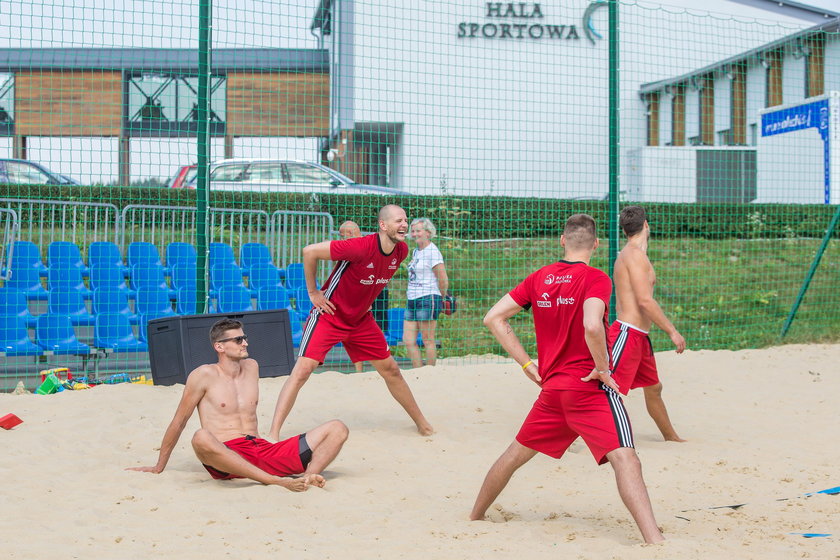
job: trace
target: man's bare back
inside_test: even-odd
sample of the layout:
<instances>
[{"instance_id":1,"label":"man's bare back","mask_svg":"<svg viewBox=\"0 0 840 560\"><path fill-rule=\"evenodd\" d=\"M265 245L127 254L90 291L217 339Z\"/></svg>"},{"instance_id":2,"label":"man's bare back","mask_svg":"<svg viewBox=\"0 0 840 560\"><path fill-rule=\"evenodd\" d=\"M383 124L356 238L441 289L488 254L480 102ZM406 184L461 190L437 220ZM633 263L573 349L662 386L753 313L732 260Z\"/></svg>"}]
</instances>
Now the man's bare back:
<instances>
[{"instance_id":1,"label":"man's bare back","mask_svg":"<svg viewBox=\"0 0 840 560\"><path fill-rule=\"evenodd\" d=\"M645 252L635 245L628 244L622 250L615 261L613 278L615 287L617 316L618 320L628 323L644 331L649 331L653 320L645 313L640 305L640 301L647 299L652 299L656 278L654 269Z\"/></svg>"}]
</instances>

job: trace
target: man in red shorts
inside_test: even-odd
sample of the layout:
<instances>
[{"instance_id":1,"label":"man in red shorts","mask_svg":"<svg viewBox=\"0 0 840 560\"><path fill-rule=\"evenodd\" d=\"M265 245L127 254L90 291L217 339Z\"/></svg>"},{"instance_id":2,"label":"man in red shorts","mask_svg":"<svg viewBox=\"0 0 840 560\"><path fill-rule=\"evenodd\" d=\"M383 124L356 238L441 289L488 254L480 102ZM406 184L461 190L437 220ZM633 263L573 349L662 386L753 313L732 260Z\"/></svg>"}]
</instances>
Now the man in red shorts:
<instances>
[{"instance_id":1,"label":"man in red shorts","mask_svg":"<svg viewBox=\"0 0 840 560\"><path fill-rule=\"evenodd\" d=\"M389 349L383 333L371 313L371 305L390 280L407 254L408 248L404 240L408 230L408 222L405 211L397 205L385 205L378 214L379 232L362 237L323 242L306 246L303 251L303 267L308 291L313 307L304 327L297 362L280 392L269 434L272 438L278 434L293 405L300 390L317 366L321 364L329 350L341 342L353 362L369 361L383 378L391 394L409 415L422 435L434 433L432 427L425 418ZM321 291L316 286L316 270L319 260L331 260L337 262Z\"/></svg>"},{"instance_id":2,"label":"man in red shorts","mask_svg":"<svg viewBox=\"0 0 840 560\"><path fill-rule=\"evenodd\" d=\"M540 452L559 459L578 436L583 438L598 464L609 462L614 470L620 496L635 520L646 543L652 543L664 540L655 520L641 470L641 464L634 450L631 426L610 370L606 341L607 312L612 284L606 274L587 265L598 244L595 222L591 216L576 213L567 220L560 244L565 248L565 259L537 270L495 304L485 316L484 322L507 352L521 365L526 376L541 387L541 392L515 439L490 469L481 488L470 516L472 520L484 519L486 511L507 484L514 472ZM527 307L532 308L538 355L538 363L531 359L509 324L509 319Z\"/></svg>"},{"instance_id":3,"label":"man in red shorts","mask_svg":"<svg viewBox=\"0 0 840 560\"><path fill-rule=\"evenodd\" d=\"M625 395L632 389L643 387L646 407L666 441L683 442L672 425L662 396L662 385L659 379L652 346L648 334L653 323L668 334L678 354L686 349L686 341L666 316L653 296L656 277L654 269L647 255L650 232L645 210L638 206L628 206L621 211L619 223L628 240L616 259L613 278L615 283L617 319L610 328L608 337L613 365L613 376Z\"/></svg>"},{"instance_id":4,"label":"man in red shorts","mask_svg":"<svg viewBox=\"0 0 840 560\"><path fill-rule=\"evenodd\" d=\"M165 469L172 452L194 410L198 409L201 427L192 437L192 445L196 455L214 479L246 478L265 484L278 485L293 491L306 491L310 485L323 487L326 479L319 473L334 460L347 438L349 429L341 422L334 420L294 437L275 443L259 438L256 414L259 374L257 361L248 358L248 342L240 321L224 318L211 327L210 338L219 358L217 363L200 366L190 373L174 417L164 435L156 465L128 469L145 472L160 473ZM303 475L298 478L286 478L293 475Z\"/></svg>"}]
</instances>

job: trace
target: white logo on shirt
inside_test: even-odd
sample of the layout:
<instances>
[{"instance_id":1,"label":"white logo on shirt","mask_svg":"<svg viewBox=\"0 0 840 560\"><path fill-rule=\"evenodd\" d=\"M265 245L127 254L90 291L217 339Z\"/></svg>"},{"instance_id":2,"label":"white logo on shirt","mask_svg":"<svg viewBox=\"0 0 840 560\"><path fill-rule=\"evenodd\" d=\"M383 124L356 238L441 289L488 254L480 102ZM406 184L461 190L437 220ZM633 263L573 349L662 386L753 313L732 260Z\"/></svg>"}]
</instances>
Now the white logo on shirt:
<instances>
[{"instance_id":1,"label":"white logo on shirt","mask_svg":"<svg viewBox=\"0 0 840 560\"><path fill-rule=\"evenodd\" d=\"M552 307L552 303L548 298L550 297L548 293L544 293L540 296L544 299L536 301L537 307L548 308Z\"/></svg>"},{"instance_id":2,"label":"white logo on shirt","mask_svg":"<svg viewBox=\"0 0 840 560\"><path fill-rule=\"evenodd\" d=\"M375 275L368 275L370 276L366 279L362 279L361 278L360 283L364 285L373 285L374 281Z\"/></svg>"},{"instance_id":3,"label":"white logo on shirt","mask_svg":"<svg viewBox=\"0 0 840 560\"><path fill-rule=\"evenodd\" d=\"M557 304L560 305L572 305L576 302L574 297L563 298L565 297L558 297L557 300Z\"/></svg>"},{"instance_id":4,"label":"white logo on shirt","mask_svg":"<svg viewBox=\"0 0 840 560\"><path fill-rule=\"evenodd\" d=\"M368 264L366 268L372 269L373 267L374 269L374 266L372 262Z\"/></svg>"},{"instance_id":5,"label":"white logo on shirt","mask_svg":"<svg viewBox=\"0 0 840 560\"><path fill-rule=\"evenodd\" d=\"M549 285L553 283L555 278L553 274L548 274L545 279L544 282L546 285Z\"/></svg>"}]
</instances>

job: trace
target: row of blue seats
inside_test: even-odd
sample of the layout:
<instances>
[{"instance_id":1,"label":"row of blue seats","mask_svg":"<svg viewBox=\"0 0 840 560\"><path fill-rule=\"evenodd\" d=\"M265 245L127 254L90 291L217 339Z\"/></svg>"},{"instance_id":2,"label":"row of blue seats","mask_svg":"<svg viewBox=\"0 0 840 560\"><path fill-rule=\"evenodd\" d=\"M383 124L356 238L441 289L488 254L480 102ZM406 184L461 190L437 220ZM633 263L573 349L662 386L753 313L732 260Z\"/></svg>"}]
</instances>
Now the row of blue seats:
<instances>
[{"instance_id":1,"label":"row of blue seats","mask_svg":"<svg viewBox=\"0 0 840 560\"><path fill-rule=\"evenodd\" d=\"M165 264L157 246L149 242L133 242L128 245L125 262L118 246L112 242L102 241L92 242L88 247L88 260L85 264L79 245L68 241L53 241L48 245L46 265L42 258L38 246L29 241L15 241L13 245L7 248L7 253L12 256L12 269L27 267L36 268L41 276L45 277L50 267L78 268L86 278L92 267L98 265L116 266L127 274L134 265L155 264L163 266L167 273L174 266L180 264L195 264L197 260L197 250L192 244L183 242L173 242L168 244L165 250ZM261 243L245 243L240 250L240 259L237 263L233 248L225 243L214 242L209 244L209 265L225 263L234 264L241 267L247 277L253 265L262 264L274 265L268 246Z\"/></svg>"},{"instance_id":2,"label":"row of blue seats","mask_svg":"<svg viewBox=\"0 0 840 560\"><path fill-rule=\"evenodd\" d=\"M134 265L130 270L127 283L125 272L115 266L100 264L91 267L86 285L81 269L70 267L53 267L47 270L47 286L45 290L37 269L30 267L13 269L10 278L5 281L5 286L22 291L28 300L46 300L51 290L71 289L80 292L85 298L90 299L94 290L101 288L118 290L127 294L132 300L141 288L158 287L168 290L172 298L180 288L197 288L197 271L195 263L184 263L173 266L167 280L166 271L162 265L153 263ZM302 265L295 263L289 266L289 272L284 283L282 271L267 262L253 265L248 276L248 288L254 296L263 288L278 286L293 290L305 287ZM210 296L214 298L221 287L230 285L245 286L245 275L239 265L228 263L217 263L210 267Z\"/></svg>"},{"instance_id":3,"label":"row of blue seats","mask_svg":"<svg viewBox=\"0 0 840 560\"><path fill-rule=\"evenodd\" d=\"M138 289L133 310L126 292L111 288L98 288L92 291L92 304L89 312L84 296L80 291L70 288L55 289L47 293L47 313L70 316L74 325L94 325L96 315L114 313L125 315L132 324L137 324L137 316L144 315L169 316L179 314L193 314L197 312L197 296L194 288L183 287L176 291L173 299L168 289L160 286L151 286ZM305 290L288 291L281 286L270 286L262 288L256 294L256 305L252 302L253 294L243 286L222 286L217 294L213 310L220 312L236 312L260 309L288 309L300 317L305 317L311 309L311 302ZM10 287L1 287L0 292L0 315L21 317L29 327L33 327L38 317L32 314L24 292Z\"/></svg>"},{"instance_id":4,"label":"row of blue seats","mask_svg":"<svg viewBox=\"0 0 840 560\"><path fill-rule=\"evenodd\" d=\"M36 339L34 343L29 337L26 322L22 317L0 315L0 351L6 356L41 356L49 352L55 355L88 355L96 353L96 348L110 352L148 352L147 341L136 338L127 317L121 314L100 314L95 317L93 347L78 340L70 316L47 313L38 317L35 326ZM141 337L145 338L145 334L141 328Z\"/></svg>"},{"instance_id":5,"label":"row of blue seats","mask_svg":"<svg viewBox=\"0 0 840 560\"><path fill-rule=\"evenodd\" d=\"M139 325L138 336L133 335L131 315L123 313L101 313L93 316L94 336L93 347L79 341L74 332L74 316L57 313L46 313L35 318L34 325L29 325L26 318L19 315L0 314L0 351L6 356L37 356L50 352L55 355L88 355L95 352L94 348L115 352L147 352L146 327L149 321L175 314L171 313L156 313L140 314L135 322ZM388 344L394 346L402 342L405 308L390 308L388 312L388 327L385 333ZM300 344L303 316L300 311L290 310L293 315L292 326L292 339L295 346ZM251 303L243 300L239 309L221 310L227 312L252 310ZM28 336L27 326L34 326L36 335L34 343ZM422 343L418 332L418 344Z\"/></svg>"}]
</instances>

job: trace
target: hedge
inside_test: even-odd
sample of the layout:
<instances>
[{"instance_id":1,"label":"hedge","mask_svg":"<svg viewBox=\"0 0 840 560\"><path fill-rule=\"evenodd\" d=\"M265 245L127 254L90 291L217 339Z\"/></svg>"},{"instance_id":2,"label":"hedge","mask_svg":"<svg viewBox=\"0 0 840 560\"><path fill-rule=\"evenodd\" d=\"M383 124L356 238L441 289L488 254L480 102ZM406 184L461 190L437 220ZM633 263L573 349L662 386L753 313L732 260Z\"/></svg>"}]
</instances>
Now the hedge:
<instances>
[{"instance_id":1,"label":"hedge","mask_svg":"<svg viewBox=\"0 0 840 560\"><path fill-rule=\"evenodd\" d=\"M441 235L464 239L499 239L545 237L559 234L567 216L581 212L591 214L600 226L599 236L606 237L608 202L601 200L562 200L506 197L381 195L272 193L211 191L210 206L225 208L260 209L270 213L279 210L329 212L338 224L347 219L355 220L363 230L375 231L377 210L385 203L395 203L405 208L410 218L427 216L436 222ZM706 239L822 237L837 207L827 205L644 203L655 236L671 238L702 238ZM196 190L138 187L87 186L0 185L0 198L21 198L87 202L109 202L121 209L128 205L195 206ZM840 236L836 230L832 236Z\"/></svg>"}]
</instances>

